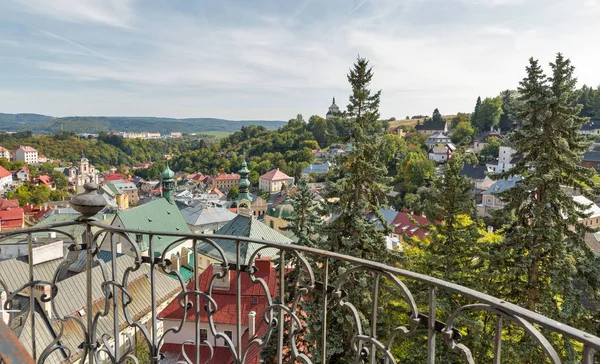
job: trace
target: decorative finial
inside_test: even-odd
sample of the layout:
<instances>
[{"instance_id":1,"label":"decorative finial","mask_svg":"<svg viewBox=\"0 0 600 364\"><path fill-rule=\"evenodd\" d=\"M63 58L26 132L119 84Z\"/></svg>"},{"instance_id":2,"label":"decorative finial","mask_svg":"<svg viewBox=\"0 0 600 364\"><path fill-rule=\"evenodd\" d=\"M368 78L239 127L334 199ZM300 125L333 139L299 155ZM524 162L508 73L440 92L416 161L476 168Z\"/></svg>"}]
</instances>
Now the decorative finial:
<instances>
[{"instance_id":1,"label":"decorative finial","mask_svg":"<svg viewBox=\"0 0 600 364\"><path fill-rule=\"evenodd\" d=\"M89 182L83 185L85 192L77 195L72 198L70 202L72 208L80 213L87 218L91 217L99 212L106 207L106 201L98 192L98 184L91 182Z\"/></svg>"}]
</instances>

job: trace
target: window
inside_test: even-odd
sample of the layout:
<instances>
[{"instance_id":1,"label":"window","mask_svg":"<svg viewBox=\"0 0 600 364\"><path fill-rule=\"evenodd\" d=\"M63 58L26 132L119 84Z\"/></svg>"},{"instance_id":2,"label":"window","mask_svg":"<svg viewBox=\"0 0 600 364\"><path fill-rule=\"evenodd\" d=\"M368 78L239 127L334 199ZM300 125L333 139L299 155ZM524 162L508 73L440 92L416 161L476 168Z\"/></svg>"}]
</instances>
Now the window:
<instances>
[{"instance_id":1,"label":"window","mask_svg":"<svg viewBox=\"0 0 600 364\"><path fill-rule=\"evenodd\" d=\"M270 222L270 228L274 228L274 222L272 219Z\"/></svg>"},{"instance_id":2,"label":"window","mask_svg":"<svg viewBox=\"0 0 600 364\"><path fill-rule=\"evenodd\" d=\"M233 332L229 330L225 330L224 332L226 336L228 336L232 341L233 339Z\"/></svg>"},{"instance_id":3,"label":"window","mask_svg":"<svg viewBox=\"0 0 600 364\"><path fill-rule=\"evenodd\" d=\"M200 329L200 341L203 342L208 340L208 334L206 329Z\"/></svg>"}]
</instances>

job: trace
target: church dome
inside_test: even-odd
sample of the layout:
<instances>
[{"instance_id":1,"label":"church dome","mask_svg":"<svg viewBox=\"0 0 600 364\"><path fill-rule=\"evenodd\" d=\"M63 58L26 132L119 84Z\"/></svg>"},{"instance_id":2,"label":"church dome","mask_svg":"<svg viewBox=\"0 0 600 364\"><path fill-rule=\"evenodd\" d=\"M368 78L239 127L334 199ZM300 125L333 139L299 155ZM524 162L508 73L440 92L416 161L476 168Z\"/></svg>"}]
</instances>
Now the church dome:
<instances>
[{"instance_id":1,"label":"church dome","mask_svg":"<svg viewBox=\"0 0 600 364\"><path fill-rule=\"evenodd\" d=\"M294 209L287 196L281 203L280 203L275 206L271 207L267 210L266 214L272 217L284 219L293 217Z\"/></svg>"},{"instance_id":2,"label":"church dome","mask_svg":"<svg viewBox=\"0 0 600 364\"><path fill-rule=\"evenodd\" d=\"M162 173L162 178L163 180L167 179L171 179L174 178L175 174L169 167L168 164L166 168Z\"/></svg>"}]
</instances>

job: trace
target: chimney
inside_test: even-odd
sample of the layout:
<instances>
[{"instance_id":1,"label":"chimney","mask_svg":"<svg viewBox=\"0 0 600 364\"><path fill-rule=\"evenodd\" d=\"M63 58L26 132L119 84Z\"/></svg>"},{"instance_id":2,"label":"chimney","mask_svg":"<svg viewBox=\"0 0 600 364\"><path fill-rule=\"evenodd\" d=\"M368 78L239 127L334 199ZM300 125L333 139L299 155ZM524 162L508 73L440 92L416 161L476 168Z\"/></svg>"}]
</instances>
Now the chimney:
<instances>
[{"instance_id":1,"label":"chimney","mask_svg":"<svg viewBox=\"0 0 600 364\"><path fill-rule=\"evenodd\" d=\"M260 259L256 259L254 264L257 269L258 269L258 273L261 275L266 275L270 274L272 268L272 264L271 260L267 257L268 258Z\"/></svg>"},{"instance_id":2,"label":"chimney","mask_svg":"<svg viewBox=\"0 0 600 364\"><path fill-rule=\"evenodd\" d=\"M179 271L180 267L180 258L178 254L171 254L171 266L168 268L172 271Z\"/></svg>"},{"instance_id":3,"label":"chimney","mask_svg":"<svg viewBox=\"0 0 600 364\"><path fill-rule=\"evenodd\" d=\"M29 289L34 289L34 296L37 300L42 309L45 313L50 320L52 317L52 303L50 302L50 298L52 294L50 285L43 285L35 285Z\"/></svg>"},{"instance_id":4,"label":"chimney","mask_svg":"<svg viewBox=\"0 0 600 364\"><path fill-rule=\"evenodd\" d=\"M248 315L249 319L248 321L249 323L249 337L251 341L255 336L256 334L255 330L256 312L254 311L250 311Z\"/></svg>"}]
</instances>

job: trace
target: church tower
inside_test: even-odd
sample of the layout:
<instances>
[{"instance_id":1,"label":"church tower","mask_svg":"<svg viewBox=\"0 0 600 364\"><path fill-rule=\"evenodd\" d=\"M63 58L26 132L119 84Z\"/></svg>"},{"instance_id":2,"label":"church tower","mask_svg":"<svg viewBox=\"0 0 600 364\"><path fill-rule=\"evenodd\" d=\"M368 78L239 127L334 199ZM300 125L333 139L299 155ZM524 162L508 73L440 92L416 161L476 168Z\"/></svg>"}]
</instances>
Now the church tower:
<instances>
[{"instance_id":1,"label":"church tower","mask_svg":"<svg viewBox=\"0 0 600 364\"><path fill-rule=\"evenodd\" d=\"M332 105L330 106L326 115L326 119L328 120L341 117L341 113L338 106L336 105L335 101L335 97L333 97Z\"/></svg>"},{"instance_id":2,"label":"church tower","mask_svg":"<svg viewBox=\"0 0 600 364\"><path fill-rule=\"evenodd\" d=\"M236 200L237 208L240 215L248 216L252 216L252 196L249 192L250 182L248 178L250 171L248 170L246 161L244 160L242 164L242 168L238 172L240 179L238 183L239 189L239 194Z\"/></svg>"},{"instance_id":3,"label":"church tower","mask_svg":"<svg viewBox=\"0 0 600 364\"><path fill-rule=\"evenodd\" d=\"M175 182L174 178L175 174L169 167L167 162L166 169L162 173L162 186L163 196L168 202L173 203L174 201L173 194L175 190Z\"/></svg>"}]
</instances>

